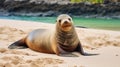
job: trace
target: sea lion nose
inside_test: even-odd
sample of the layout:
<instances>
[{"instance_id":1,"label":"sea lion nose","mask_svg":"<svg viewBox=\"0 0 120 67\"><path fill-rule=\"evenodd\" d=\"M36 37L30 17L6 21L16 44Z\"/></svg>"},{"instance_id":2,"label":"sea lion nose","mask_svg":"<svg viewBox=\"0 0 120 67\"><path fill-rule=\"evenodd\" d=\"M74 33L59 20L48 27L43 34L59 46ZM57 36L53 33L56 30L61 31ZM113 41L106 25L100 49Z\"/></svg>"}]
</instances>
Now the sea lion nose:
<instances>
[{"instance_id":1,"label":"sea lion nose","mask_svg":"<svg viewBox=\"0 0 120 67\"><path fill-rule=\"evenodd\" d=\"M68 21L64 21L64 24L68 24L69 22Z\"/></svg>"}]
</instances>

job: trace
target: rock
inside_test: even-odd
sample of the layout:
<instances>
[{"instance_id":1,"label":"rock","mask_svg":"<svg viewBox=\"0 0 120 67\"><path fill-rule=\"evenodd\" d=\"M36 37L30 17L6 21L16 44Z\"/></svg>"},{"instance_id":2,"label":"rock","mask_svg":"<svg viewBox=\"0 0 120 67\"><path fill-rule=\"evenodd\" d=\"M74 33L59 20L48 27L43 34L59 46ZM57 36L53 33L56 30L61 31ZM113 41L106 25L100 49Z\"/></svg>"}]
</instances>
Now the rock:
<instances>
[{"instance_id":1,"label":"rock","mask_svg":"<svg viewBox=\"0 0 120 67\"><path fill-rule=\"evenodd\" d=\"M90 17L107 17L119 19L120 17L120 3L115 3L99 4L93 4L79 3L73 4L68 1L70 0L4 0L0 1L0 2L2 5L2 7L0 8L0 15L2 14L3 16L3 13L1 13L5 11L7 14L8 13L10 13L6 15L15 15L30 16L56 16L62 13L64 13L74 16L81 16L89 18ZM1 10L5 10L3 11L1 11ZM4 5L3 3L4 1Z\"/></svg>"},{"instance_id":2,"label":"rock","mask_svg":"<svg viewBox=\"0 0 120 67\"><path fill-rule=\"evenodd\" d=\"M0 7L2 7L2 6L5 1L6 0L0 0Z\"/></svg>"},{"instance_id":3,"label":"rock","mask_svg":"<svg viewBox=\"0 0 120 67\"><path fill-rule=\"evenodd\" d=\"M1 4L3 4L5 0L1 0L0 3Z\"/></svg>"}]
</instances>

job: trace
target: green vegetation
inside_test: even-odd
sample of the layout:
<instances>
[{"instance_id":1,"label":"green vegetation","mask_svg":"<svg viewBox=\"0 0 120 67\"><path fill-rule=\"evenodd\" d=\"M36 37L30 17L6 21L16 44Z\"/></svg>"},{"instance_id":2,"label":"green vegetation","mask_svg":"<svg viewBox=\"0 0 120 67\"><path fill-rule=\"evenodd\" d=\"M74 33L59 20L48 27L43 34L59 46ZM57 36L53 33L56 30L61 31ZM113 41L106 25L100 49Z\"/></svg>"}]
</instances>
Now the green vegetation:
<instances>
[{"instance_id":1,"label":"green vegetation","mask_svg":"<svg viewBox=\"0 0 120 67\"><path fill-rule=\"evenodd\" d=\"M71 0L72 3L77 3L84 2L97 3L103 3L105 1L103 0Z\"/></svg>"},{"instance_id":2,"label":"green vegetation","mask_svg":"<svg viewBox=\"0 0 120 67\"><path fill-rule=\"evenodd\" d=\"M72 3L79 3L83 0L71 0Z\"/></svg>"}]
</instances>

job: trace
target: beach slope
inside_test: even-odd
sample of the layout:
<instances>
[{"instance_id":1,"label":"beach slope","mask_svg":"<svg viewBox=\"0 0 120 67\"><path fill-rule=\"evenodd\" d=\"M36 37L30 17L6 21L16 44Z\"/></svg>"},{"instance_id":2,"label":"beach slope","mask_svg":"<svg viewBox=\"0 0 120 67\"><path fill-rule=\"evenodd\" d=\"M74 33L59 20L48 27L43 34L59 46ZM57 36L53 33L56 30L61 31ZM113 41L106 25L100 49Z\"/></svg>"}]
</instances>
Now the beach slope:
<instances>
[{"instance_id":1,"label":"beach slope","mask_svg":"<svg viewBox=\"0 0 120 67\"><path fill-rule=\"evenodd\" d=\"M26 49L8 49L8 46L12 43L24 37L30 32L35 29L41 28L46 29L50 28L54 28L56 26L53 24L41 23L28 21L12 20L4 19L0 19L0 67L120 67L120 31L114 31L102 30L90 29L80 28L76 28L77 33L81 42L85 52L94 54L98 54L100 55L88 56L83 56L78 53L74 52L72 52L80 57L68 57L58 56L54 54L48 54L37 52L34 51L28 48Z\"/></svg>"}]
</instances>

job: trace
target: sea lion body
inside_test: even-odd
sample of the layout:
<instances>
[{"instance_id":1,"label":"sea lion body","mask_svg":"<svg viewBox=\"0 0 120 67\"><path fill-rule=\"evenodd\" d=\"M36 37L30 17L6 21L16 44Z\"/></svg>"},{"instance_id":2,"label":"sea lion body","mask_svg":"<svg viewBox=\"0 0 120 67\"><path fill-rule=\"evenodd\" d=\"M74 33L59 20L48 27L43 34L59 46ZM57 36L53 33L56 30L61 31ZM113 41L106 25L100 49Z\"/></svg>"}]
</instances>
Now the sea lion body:
<instances>
[{"instance_id":1,"label":"sea lion body","mask_svg":"<svg viewBox=\"0 0 120 67\"><path fill-rule=\"evenodd\" d=\"M26 43L28 46L30 48L37 51L42 52L49 53L53 53L52 44L54 42L51 42L55 39L52 37L54 35L50 32L54 32L52 31L51 31L43 29L38 29L33 31L27 36Z\"/></svg>"},{"instance_id":2,"label":"sea lion body","mask_svg":"<svg viewBox=\"0 0 120 67\"><path fill-rule=\"evenodd\" d=\"M23 48L28 47L33 50L45 53L49 53L54 54L54 53L58 55L62 53L64 53L76 51L82 54L83 56L84 54L84 53L80 42L74 27L73 22L71 17L65 14L60 15L57 19L56 26L54 29L39 29L35 30L30 33L24 38L16 42L9 46L9 48L13 49L16 48Z\"/></svg>"}]
</instances>

